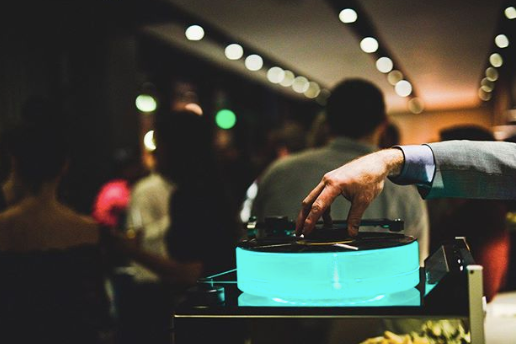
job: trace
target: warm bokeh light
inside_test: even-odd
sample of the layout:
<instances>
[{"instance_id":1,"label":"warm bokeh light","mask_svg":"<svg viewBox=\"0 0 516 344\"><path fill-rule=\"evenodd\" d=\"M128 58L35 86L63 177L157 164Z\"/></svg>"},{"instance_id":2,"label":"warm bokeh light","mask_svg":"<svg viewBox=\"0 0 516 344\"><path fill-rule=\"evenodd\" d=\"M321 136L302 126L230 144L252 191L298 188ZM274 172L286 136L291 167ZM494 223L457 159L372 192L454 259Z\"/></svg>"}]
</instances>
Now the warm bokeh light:
<instances>
[{"instance_id":1,"label":"warm bokeh light","mask_svg":"<svg viewBox=\"0 0 516 344\"><path fill-rule=\"evenodd\" d=\"M157 148L156 147L154 139L154 130L149 130L144 136L143 143L144 141L144 146L147 151L153 151Z\"/></svg>"},{"instance_id":2,"label":"warm bokeh light","mask_svg":"<svg viewBox=\"0 0 516 344\"><path fill-rule=\"evenodd\" d=\"M185 110L191 111L192 112L200 116L203 115L203 111L200 105L195 103L189 103L184 106Z\"/></svg>"},{"instance_id":3,"label":"warm bokeh light","mask_svg":"<svg viewBox=\"0 0 516 344\"><path fill-rule=\"evenodd\" d=\"M380 57L376 62L376 66L379 71L383 73L387 73L391 71L393 68L393 62L390 58L386 57Z\"/></svg>"},{"instance_id":4,"label":"warm bokeh light","mask_svg":"<svg viewBox=\"0 0 516 344\"><path fill-rule=\"evenodd\" d=\"M403 79L403 75L400 71L396 70L392 70L387 76L388 81L391 85L395 86L397 83Z\"/></svg>"},{"instance_id":5,"label":"warm bokeh light","mask_svg":"<svg viewBox=\"0 0 516 344\"><path fill-rule=\"evenodd\" d=\"M188 40L194 41L198 41L202 39L203 38L205 33L203 28L201 26L197 25L191 25L186 29L185 34Z\"/></svg>"},{"instance_id":6,"label":"warm bokeh light","mask_svg":"<svg viewBox=\"0 0 516 344\"><path fill-rule=\"evenodd\" d=\"M485 92L482 88L478 90L478 95L481 100L486 101L490 100L492 95L488 92Z\"/></svg>"},{"instance_id":7,"label":"warm bokeh light","mask_svg":"<svg viewBox=\"0 0 516 344\"><path fill-rule=\"evenodd\" d=\"M412 86L408 81L404 80L401 80L395 84L395 91L398 95L402 97L406 97L410 95L412 92Z\"/></svg>"},{"instance_id":8,"label":"warm bokeh light","mask_svg":"<svg viewBox=\"0 0 516 344\"><path fill-rule=\"evenodd\" d=\"M229 44L225 49L225 54L228 59L232 60L236 60L240 59L243 55L243 49L241 45L237 44Z\"/></svg>"},{"instance_id":9,"label":"warm bokeh light","mask_svg":"<svg viewBox=\"0 0 516 344\"><path fill-rule=\"evenodd\" d=\"M228 109L223 109L219 111L218 111L215 117L215 121L218 127L222 129L231 129L236 123L236 116L234 112Z\"/></svg>"},{"instance_id":10,"label":"warm bokeh light","mask_svg":"<svg viewBox=\"0 0 516 344\"><path fill-rule=\"evenodd\" d=\"M367 53L372 53L377 51L379 47L378 41L375 38L371 37L366 37L360 42L360 46L363 51Z\"/></svg>"},{"instance_id":11,"label":"warm bokeh light","mask_svg":"<svg viewBox=\"0 0 516 344\"><path fill-rule=\"evenodd\" d=\"M155 99L152 96L144 94L141 94L136 98L135 103L136 106L139 111L144 112L151 112L155 111L157 107L157 103Z\"/></svg>"},{"instance_id":12,"label":"warm bokeh light","mask_svg":"<svg viewBox=\"0 0 516 344\"><path fill-rule=\"evenodd\" d=\"M511 20L516 18L516 8L512 6L508 7L507 7L504 12L506 17Z\"/></svg>"},{"instance_id":13,"label":"warm bokeh light","mask_svg":"<svg viewBox=\"0 0 516 344\"><path fill-rule=\"evenodd\" d=\"M313 82L309 82L309 86L307 90L304 93L306 97L312 99L317 98L321 91L320 87L317 83Z\"/></svg>"},{"instance_id":14,"label":"warm bokeh light","mask_svg":"<svg viewBox=\"0 0 516 344\"><path fill-rule=\"evenodd\" d=\"M503 34L500 34L495 37L495 44L500 48L505 48L509 46L509 40L507 36Z\"/></svg>"},{"instance_id":15,"label":"warm bokeh light","mask_svg":"<svg viewBox=\"0 0 516 344\"><path fill-rule=\"evenodd\" d=\"M276 66L271 68L270 68L267 73L267 77L270 82L276 84L281 83L285 77L285 71L281 68Z\"/></svg>"},{"instance_id":16,"label":"warm bokeh light","mask_svg":"<svg viewBox=\"0 0 516 344\"><path fill-rule=\"evenodd\" d=\"M353 23L357 20L358 16L355 10L354 10L350 8L345 8L347 9L343 9L339 14L339 17L340 21L347 24L352 23Z\"/></svg>"},{"instance_id":17,"label":"warm bokeh light","mask_svg":"<svg viewBox=\"0 0 516 344\"><path fill-rule=\"evenodd\" d=\"M295 76L293 72L286 70L285 69L284 74L285 72L283 80L279 84L285 87L288 87L292 85L294 81Z\"/></svg>"},{"instance_id":18,"label":"warm bokeh light","mask_svg":"<svg viewBox=\"0 0 516 344\"><path fill-rule=\"evenodd\" d=\"M263 60L261 56L254 54L250 55L245 59L245 64L246 68L252 71L256 71L260 70L263 66Z\"/></svg>"},{"instance_id":19,"label":"warm bokeh light","mask_svg":"<svg viewBox=\"0 0 516 344\"><path fill-rule=\"evenodd\" d=\"M485 78L483 78L481 82L481 87L484 91L489 92L491 92L494 88L494 82L490 81L487 77Z\"/></svg>"},{"instance_id":20,"label":"warm bokeh light","mask_svg":"<svg viewBox=\"0 0 516 344\"><path fill-rule=\"evenodd\" d=\"M488 67L486 70L486 78L491 81L495 81L497 80L499 75L497 69L493 67Z\"/></svg>"},{"instance_id":21,"label":"warm bokeh light","mask_svg":"<svg viewBox=\"0 0 516 344\"><path fill-rule=\"evenodd\" d=\"M503 64L503 59L501 55L497 53L494 53L490 55L489 60L492 66L497 68L502 66Z\"/></svg>"},{"instance_id":22,"label":"warm bokeh light","mask_svg":"<svg viewBox=\"0 0 516 344\"><path fill-rule=\"evenodd\" d=\"M410 111L415 114L419 114L419 113L423 112L424 108L424 104L422 100L418 98L413 98L408 101L408 105L409 111Z\"/></svg>"},{"instance_id":23,"label":"warm bokeh light","mask_svg":"<svg viewBox=\"0 0 516 344\"><path fill-rule=\"evenodd\" d=\"M298 93L303 93L308 90L309 86L309 82L308 79L302 76L299 76L295 78L292 85L293 90Z\"/></svg>"}]
</instances>

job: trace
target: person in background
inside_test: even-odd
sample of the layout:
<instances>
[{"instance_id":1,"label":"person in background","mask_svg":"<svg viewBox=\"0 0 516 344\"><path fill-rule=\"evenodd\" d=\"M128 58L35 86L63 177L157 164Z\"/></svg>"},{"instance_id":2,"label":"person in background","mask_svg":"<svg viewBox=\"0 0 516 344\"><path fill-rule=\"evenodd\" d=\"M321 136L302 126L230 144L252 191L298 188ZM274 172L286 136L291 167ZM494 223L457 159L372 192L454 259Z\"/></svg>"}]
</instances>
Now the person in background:
<instances>
[{"instance_id":1,"label":"person in background","mask_svg":"<svg viewBox=\"0 0 516 344\"><path fill-rule=\"evenodd\" d=\"M114 157L115 166L113 176L109 181L102 185L94 201L92 216L98 223L110 227L121 228L125 227L127 209L129 205L131 197L131 188L135 182L144 176L144 170L136 150L126 149L120 149L115 152Z\"/></svg>"},{"instance_id":2,"label":"person in background","mask_svg":"<svg viewBox=\"0 0 516 344\"><path fill-rule=\"evenodd\" d=\"M331 135L329 144L321 148L309 150L291 155L272 164L263 175L258 186L258 193L254 202L252 213L260 222L270 216L286 216L293 221L297 216L300 203L315 183L317 183L325 172L364 154L379 150L378 145L387 124L383 94L374 84L362 79L347 79L337 84L332 91L326 106L326 120ZM405 233L418 239L420 250L420 259L421 265L428 254L429 236L428 216L426 206L414 187L404 188L389 182L385 186L385 193L367 210L366 217L374 219L380 218L401 219L405 221ZM350 208L350 203L344 199L338 199L330 210L334 218L342 220Z\"/></svg>"},{"instance_id":3,"label":"person in background","mask_svg":"<svg viewBox=\"0 0 516 344\"><path fill-rule=\"evenodd\" d=\"M231 202L227 190L224 185L213 149L212 130L206 118L187 111L162 111L156 116L155 131L156 148L155 152L157 172L176 186L169 204L169 213L172 220L166 234L168 258L137 245L134 239L121 239L118 244L128 257L155 273L160 278L160 283L154 284L138 300L135 328L129 342L163 343L168 342L170 333L169 323L171 313L176 304L184 298L187 287L194 285L198 278L235 268L234 251L236 243L241 236L237 220L237 209Z\"/></svg>"},{"instance_id":4,"label":"person in background","mask_svg":"<svg viewBox=\"0 0 516 344\"><path fill-rule=\"evenodd\" d=\"M325 146L329 141L331 136L330 134L326 116L326 113L323 111L318 114L313 121L309 129L307 136L307 146L310 148L319 148Z\"/></svg>"},{"instance_id":5,"label":"person in background","mask_svg":"<svg viewBox=\"0 0 516 344\"><path fill-rule=\"evenodd\" d=\"M443 242L458 237L466 237L469 246L476 263L484 267L484 292L489 303L503 286L508 267L510 244L510 240L506 222L508 208L506 202L499 200L469 199L461 198L441 198L427 201L430 218L430 239L431 251L437 250ZM447 128L440 131L440 141L460 140L483 141L495 141L494 135L487 129L479 126L469 125L461 125Z\"/></svg>"},{"instance_id":6,"label":"person in background","mask_svg":"<svg viewBox=\"0 0 516 344\"><path fill-rule=\"evenodd\" d=\"M267 142L269 156L266 160L265 166L267 166L278 159L282 159L294 153L304 150L307 146L307 136L303 127L298 122L287 122L279 128L274 130L269 134ZM240 210L240 219L242 223L246 223L249 219L251 215L251 210L258 191L258 184L261 176L258 176L246 191L246 196Z\"/></svg>"},{"instance_id":7,"label":"person in background","mask_svg":"<svg viewBox=\"0 0 516 344\"><path fill-rule=\"evenodd\" d=\"M7 343L27 343L32 342L51 343L106 343L112 341L115 329L105 288L106 258L104 253L105 245L100 227L92 218L78 214L59 200L57 191L61 178L65 174L70 157L69 133L63 122L65 117L60 115L59 107L43 99L31 99L25 104L21 122L10 127L2 136L2 144L5 148L10 164L9 175L2 188L8 208L0 213L0 266L3 276L0 290L0 341Z\"/></svg>"},{"instance_id":8,"label":"person in background","mask_svg":"<svg viewBox=\"0 0 516 344\"><path fill-rule=\"evenodd\" d=\"M394 122L390 121L386 126L379 140L379 145L378 143L379 148L389 148L393 146L398 145L401 143L401 135L400 131L398 127Z\"/></svg>"}]
</instances>

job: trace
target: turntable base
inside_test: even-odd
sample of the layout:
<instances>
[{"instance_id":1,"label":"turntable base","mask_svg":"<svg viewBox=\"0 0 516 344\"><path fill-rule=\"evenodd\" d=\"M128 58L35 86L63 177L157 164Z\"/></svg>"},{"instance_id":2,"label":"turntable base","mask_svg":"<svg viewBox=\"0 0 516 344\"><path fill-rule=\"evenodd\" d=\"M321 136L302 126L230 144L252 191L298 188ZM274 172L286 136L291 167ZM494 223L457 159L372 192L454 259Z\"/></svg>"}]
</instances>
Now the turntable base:
<instances>
[{"instance_id":1,"label":"turntable base","mask_svg":"<svg viewBox=\"0 0 516 344\"><path fill-rule=\"evenodd\" d=\"M326 250L317 245L311 246L312 250L306 250L305 246L296 243L249 246L241 246L236 249L237 270L237 282L239 290L250 295L280 299L286 302L330 300L346 299L355 302L372 299L412 289L419 283L419 262L418 243L411 237L410 240L398 240L395 245L389 245L378 248L367 246L370 241L364 240L357 250L352 250L333 243L327 246L331 248ZM291 253L276 248L289 244Z\"/></svg>"}]
</instances>

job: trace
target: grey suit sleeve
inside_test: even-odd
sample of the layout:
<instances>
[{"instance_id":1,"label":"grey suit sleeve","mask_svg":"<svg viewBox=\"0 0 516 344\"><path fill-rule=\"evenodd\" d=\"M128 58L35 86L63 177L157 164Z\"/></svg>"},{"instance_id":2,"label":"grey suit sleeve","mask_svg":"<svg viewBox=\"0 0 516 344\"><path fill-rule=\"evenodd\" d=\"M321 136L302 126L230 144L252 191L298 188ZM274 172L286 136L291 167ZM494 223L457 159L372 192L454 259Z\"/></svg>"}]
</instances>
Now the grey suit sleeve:
<instances>
[{"instance_id":1,"label":"grey suit sleeve","mask_svg":"<svg viewBox=\"0 0 516 344\"><path fill-rule=\"evenodd\" d=\"M500 142L458 141L448 141L428 144L433 151L436 165L435 175L432 184L429 188L420 187L420 193L426 198L452 197L484 199L516 199L516 143Z\"/></svg>"}]
</instances>

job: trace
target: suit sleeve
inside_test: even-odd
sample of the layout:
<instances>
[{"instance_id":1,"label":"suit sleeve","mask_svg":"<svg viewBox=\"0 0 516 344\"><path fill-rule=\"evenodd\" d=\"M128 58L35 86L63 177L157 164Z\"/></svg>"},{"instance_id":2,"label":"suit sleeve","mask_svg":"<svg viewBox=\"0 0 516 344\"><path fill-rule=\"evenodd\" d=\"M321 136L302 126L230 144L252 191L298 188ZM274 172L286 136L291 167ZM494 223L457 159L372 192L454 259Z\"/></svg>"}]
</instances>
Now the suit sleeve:
<instances>
[{"instance_id":1,"label":"suit sleeve","mask_svg":"<svg viewBox=\"0 0 516 344\"><path fill-rule=\"evenodd\" d=\"M460 141L450 141L428 144L434 155L436 170L430 187L418 186L421 195L425 198L434 198L453 197L477 199L499 199L503 200L516 199L516 144L507 142L469 141L464 140Z\"/></svg>"}]
</instances>

